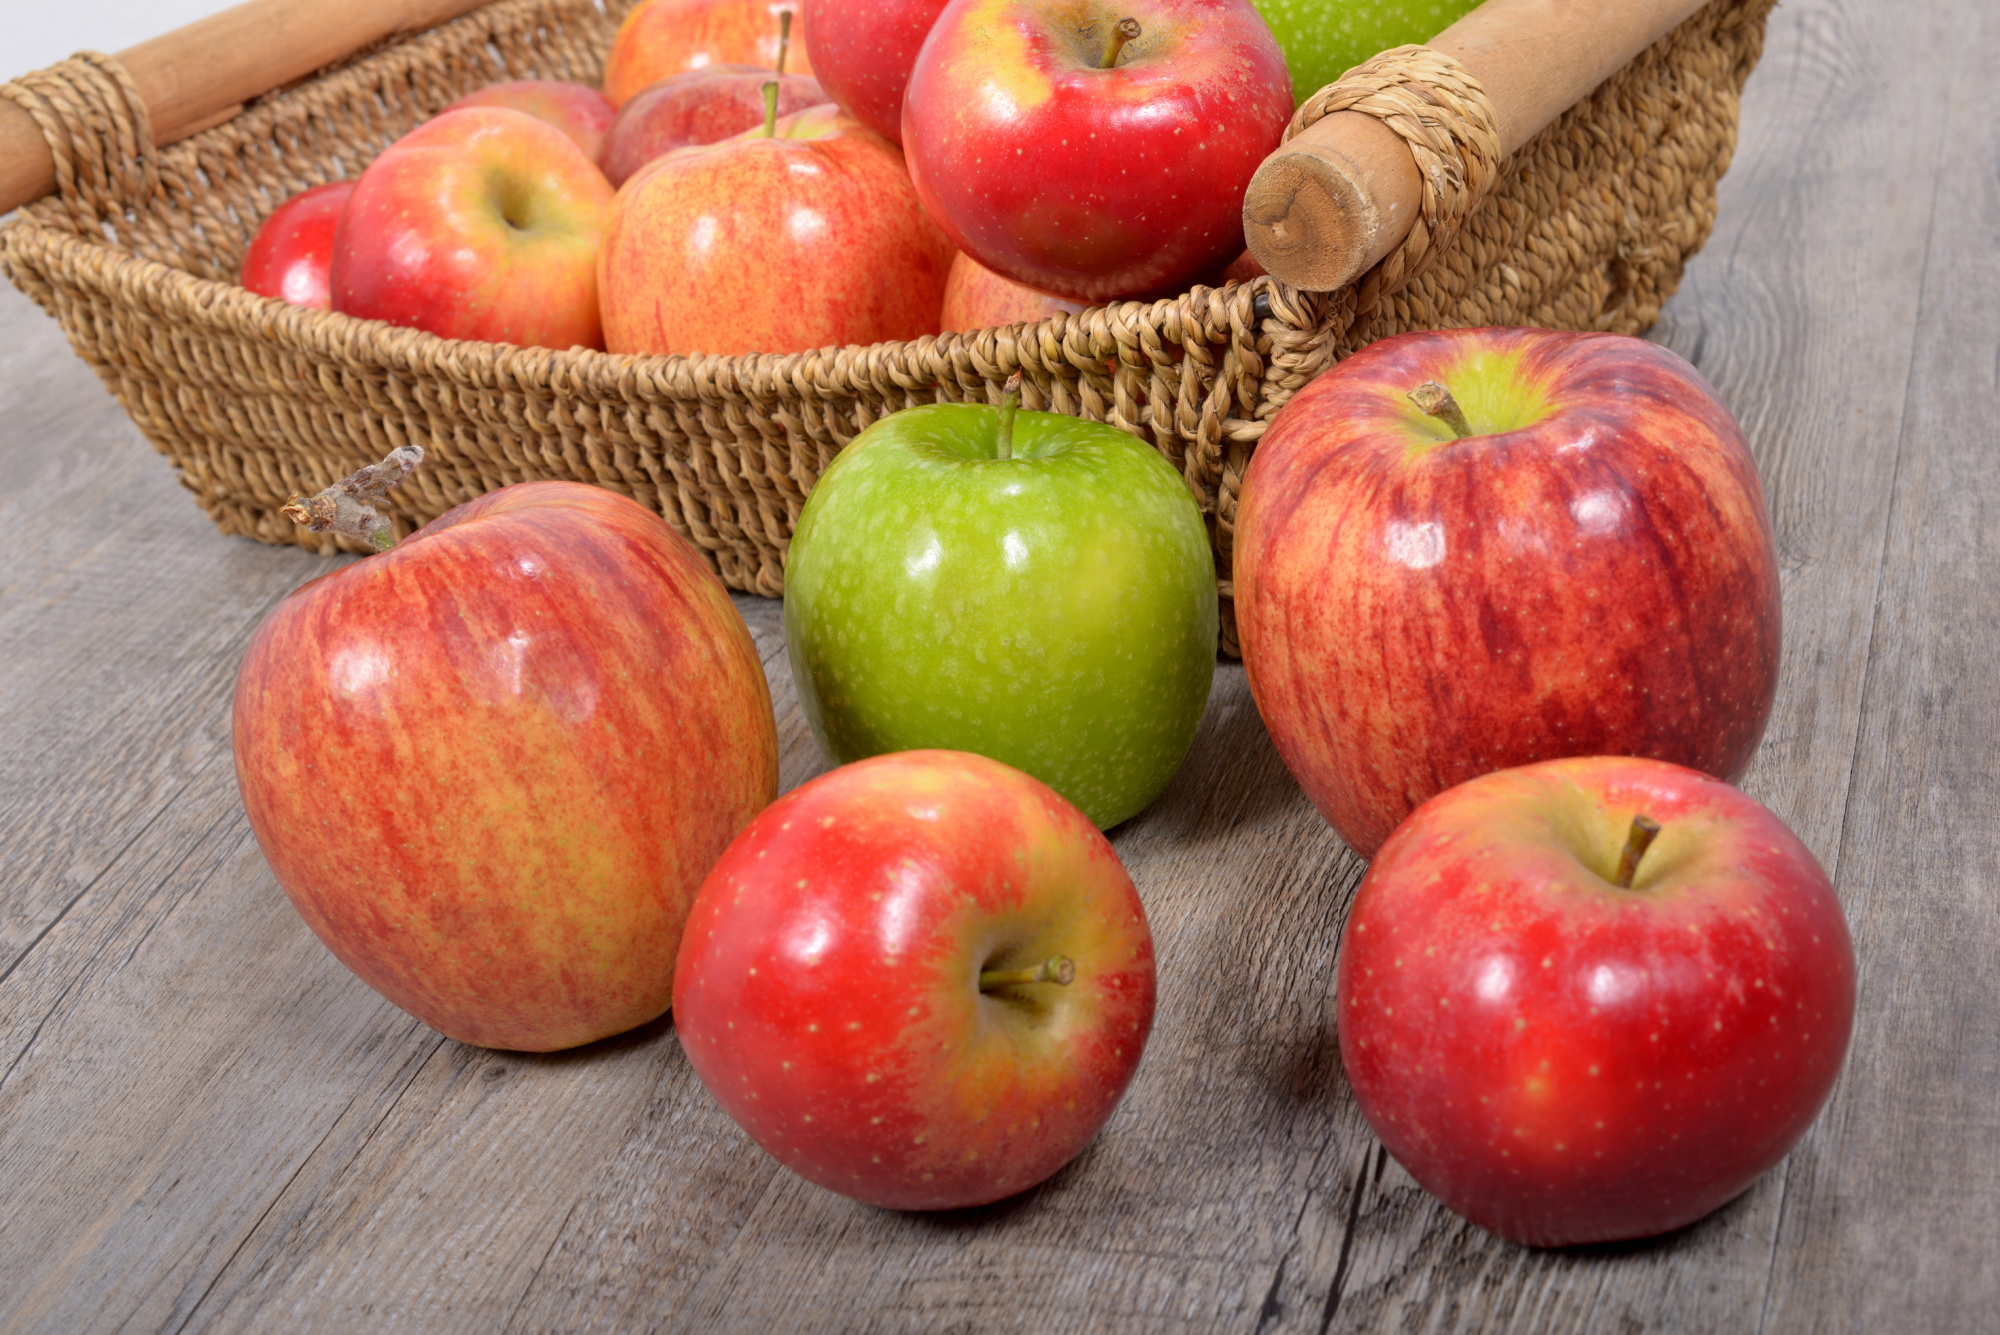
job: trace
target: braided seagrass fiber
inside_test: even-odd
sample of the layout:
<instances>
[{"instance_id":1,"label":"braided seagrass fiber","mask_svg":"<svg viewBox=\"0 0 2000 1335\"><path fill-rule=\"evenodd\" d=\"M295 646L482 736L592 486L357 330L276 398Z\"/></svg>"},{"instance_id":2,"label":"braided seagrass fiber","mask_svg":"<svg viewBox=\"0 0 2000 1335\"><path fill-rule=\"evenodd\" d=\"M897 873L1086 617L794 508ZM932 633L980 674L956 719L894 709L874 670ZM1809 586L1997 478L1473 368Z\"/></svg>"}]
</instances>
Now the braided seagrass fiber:
<instances>
[{"instance_id":1,"label":"braided seagrass fiber","mask_svg":"<svg viewBox=\"0 0 2000 1335\"><path fill-rule=\"evenodd\" d=\"M1403 329L1514 323L1638 333L1650 325L1714 221L1715 185L1733 150L1740 87L1759 55L1768 0L1715 0L1502 164L1489 185L1478 173L1477 112L1400 105L1413 126L1436 120L1438 214L1393 285L1386 273L1370 292L1309 293L1263 278L1152 302L1120 302L1027 325L785 355L640 357L465 342L259 298L235 284L240 257L263 217L294 192L359 173L383 147L466 92L509 77L595 80L627 0L501 0L428 33L390 45L253 103L234 119L157 152L112 63L89 57L16 82L6 95L44 109L66 185L0 228L0 269L50 313L225 533L333 550L277 512L292 495L310 495L409 442L424 446L428 462L389 499L399 536L476 494L519 480L566 477L618 489L662 513L736 589L778 595L791 528L816 477L853 435L891 411L937 401L999 402L1009 375L1022 373L1024 405L1105 421L1150 443L1182 474L1213 526L1228 651L1234 651L1229 549L1240 479L1269 420L1308 380L1357 347Z\"/></svg>"},{"instance_id":2,"label":"braided seagrass fiber","mask_svg":"<svg viewBox=\"0 0 2000 1335\"><path fill-rule=\"evenodd\" d=\"M1413 283L1452 242L1497 181L1503 164L1495 110L1483 86L1454 58L1425 46L1409 45L1391 49L1350 70L1299 106L1284 134L1285 142L1332 113L1351 110L1374 116L1406 142L1418 167L1421 187L1418 217L1404 243L1356 282L1356 310L1363 313L1373 310L1383 296Z\"/></svg>"}]
</instances>

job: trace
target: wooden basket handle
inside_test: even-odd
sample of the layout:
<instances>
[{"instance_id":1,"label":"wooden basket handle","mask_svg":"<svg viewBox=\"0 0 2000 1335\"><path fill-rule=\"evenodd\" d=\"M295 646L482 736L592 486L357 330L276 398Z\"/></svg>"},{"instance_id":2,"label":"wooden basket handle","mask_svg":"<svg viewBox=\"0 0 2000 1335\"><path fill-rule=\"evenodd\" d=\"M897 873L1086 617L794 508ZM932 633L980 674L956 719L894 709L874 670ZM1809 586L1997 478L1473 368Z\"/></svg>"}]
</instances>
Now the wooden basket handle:
<instances>
[{"instance_id":1,"label":"wooden basket handle","mask_svg":"<svg viewBox=\"0 0 2000 1335\"><path fill-rule=\"evenodd\" d=\"M1338 110L1297 133L1266 159L1246 192L1243 216L1248 249L1274 278L1308 290L1335 291L1367 274L1401 247L1420 218L1425 183L1410 145L1379 116L1364 110ZM1508 157L1627 63L1702 8L1706 0L1487 0L1425 46L1455 62L1489 100L1500 156Z\"/></svg>"},{"instance_id":2,"label":"wooden basket handle","mask_svg":"<svg viewBox=\"0 0 2000 1335\"><path fill-rule=\"evenodd\" d=\"M125 50L117 56L148 110L155 144L163 147L230 118L245 102L294 81L383 39L420 32L480 7L484 0L250 0L240 5ZM12 101L0 98L0 214L44 198L55 188L55 165L43 135L30 113Z\"/></svg>"}]
</instances>

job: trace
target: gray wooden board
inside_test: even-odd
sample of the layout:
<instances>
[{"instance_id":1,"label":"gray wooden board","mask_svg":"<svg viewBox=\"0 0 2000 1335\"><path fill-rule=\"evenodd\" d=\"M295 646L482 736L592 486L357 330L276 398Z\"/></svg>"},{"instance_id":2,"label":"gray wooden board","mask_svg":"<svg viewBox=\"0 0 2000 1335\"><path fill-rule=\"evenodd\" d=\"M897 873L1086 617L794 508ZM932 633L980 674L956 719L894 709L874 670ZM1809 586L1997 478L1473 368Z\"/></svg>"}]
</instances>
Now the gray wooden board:
<instances>
[{"instance_id":1,"label":"gray wooden board","mask_svg":"<svg viewBox=\"0 0 2000 1335\"><path fill-rule=\"evenodd\" d=\"M1380 1151L1343 1084L1328 1004L1337 934L1361 868L1307 806L1270 746L1237 667L1224 666L1189 762L1162 800L1115 836L1155 924L1162 992L1155 1036L1127 1100L1085 1155L1043 1187L997 1207L934 1218L876 1212L802 1183L761 1155L715 1107L683 1060L669 1019L580 1052L537 1057L472 1050L436 1037L347 975L295 917L248 837L229 761L227 703L238 655L265 610L327 561L218 537L50 323L10 291L0 306L0 1331L487 1329L1940 1331L1993 1329L2000 1299L2000 688L1987 662L2000 644L2000 495L1991 404L2000 392L1999 22L1976 0L1894 6L1791 0L1775 13L1716 229L1654 336L1700 365L1743 419L1771 498L1784 574L1786 645L1778 710L1746 786L1793 825L1834 875L1861 951L1860 1017L1852 1055L1830 1106L1788 1161L1711 1219L1653 1243L1551 1254L1513 1247L1455 1219ZM789 683L776 604L741 598L774 685L787 788L821 769Z\"/></svg>"}]
</instances>

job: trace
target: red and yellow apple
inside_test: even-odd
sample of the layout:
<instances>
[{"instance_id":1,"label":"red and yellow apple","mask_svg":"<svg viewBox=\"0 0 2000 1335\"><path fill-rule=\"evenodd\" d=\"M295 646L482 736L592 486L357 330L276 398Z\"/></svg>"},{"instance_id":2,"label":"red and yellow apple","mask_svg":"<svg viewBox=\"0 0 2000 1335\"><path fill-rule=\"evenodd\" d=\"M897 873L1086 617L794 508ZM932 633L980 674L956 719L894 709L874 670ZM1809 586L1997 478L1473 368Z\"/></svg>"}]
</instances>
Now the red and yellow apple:
<instances>
[{"instance_id":1,"label":"red and yellow apple","mask_svg":"<svg viewBox=\"0 0 2000 1335\"><path fill-rule=\"evenodd\" d=\"M1780 587L1770 525L1754 465L1734 420L1696 371L1666 349L1625 336L1491 328L1406 334L1370 345L1308 385L1272 420L1247 469L1234 535L1235 604L1248 683L1280 754L1339 835L1365 857L1425 798L1483 772L1567 755L1616 754L1664 759L1732 780L1742 773L1760 740L1776 689L1780 649Z\"/></svg>"},{"instance_id":2,"label":"red and yellow apple","mask_svg":"<svg viewBox=\"0 0 2000 1335\"><path fill-rule=\"evenodd\" d=\"M1784 1156L1826 1102L1848 1044L1855 1004L1855 957L1838 900L1817 860L1773 813L1709 775L1656 761L1594 756L1489 773L1429 799L1385 843L1354 898L1338 961L1336 993L1341 1059L1359 1106L1387 1148L1426 1189L1473 1222L1520 1243L1559 1246L1643 1237L1681 1227L1723 1205Z\"/></svg>"},{"instance_id":3,"label":"red and yellow apple","mask_svg":"<svg viewBox=\"0 0 2000 1335\"><path fill-rule=\"evenodd\" d=\"M648 162L676 148L717 142L763 125L768 115L763 86L774 79L779 85L777 112L781 117L830 100L811 76L792 74L777 76L767 69L743 64L720 64L673 76L647 87L629 99L617 113L606 138L600 161L613 186L621 185Z\"/></svg>"},{"instance_id":4,"label":"red and yellow apple","mask_svg":"<svg viewBox=\"0 0 2000 1335\"><path fill-rule=\"evenodd\" d=\"M1228 264L1244 250L1241 203L1252 174L1278 142L1294 107L1285 62L1267 26L1246 0L950 0L916 60L903 103L903 144L918 193L956 246L996 272L1037 289L1092 303L1177 289Z\"/></svg>"},{"instance_id":5,"label":"red and yellow apple","mask_svg":"<svg viewBox=\"0 0 2000 1335\"><path fill-rule=\"evenodd\" d=\"M614 37L605 68L604 92L614 106L621 107L644 88L675 75L720 64L746 64L775 70L779 67L782 13L793 14L783 71L810 76L814 73L805 49L805 24L798 0L644 0L626 15Z\"/></svg>"},{"instance_id":6,"label":"red and yellow apple","mask_svg":"<svg viewBox=\"0 0 2000 1335\"><path fill-rule=\"evenodd\" d=\"M869 128L896 142L901 142L901 111L905 90L918 53L945 4L945 0L804 0L802 14L810 35L808 52L813 70L834 101Z\"/></svg>"},{"instance_id":7,"label":"red and yellow apple","mask_svg":"<svg viewBox=\"0 0 2000 1335\"><path fill-rule=\"evenodd\" d=\"M772 805L732 844L703 885L687 925L675 974L674 1023L690 1064L720 1104L755 1141L801 1176L847 1196L896 1209L949 1209L995 1201L1043 1181L1084 1149L1113 1111L1139 1064L1155 1010L1152 942L1140 899L1109 843L1080 812L1043 784L996 761L960 752L914 751L876 757L826 773Z\"/></svg>"},{"instance_id":8,"label":"red and yellow apple","mask_svg":"<svg viewBox=\"0 0 2000 1335\"><path fill-rule=\"evenodd\" d=\"M424 123L382 152L356 182L336 239L331 268L332 308L346 314L424 329L444 337L562 348L601 346L596 263L599 238L614 193L600 170L564 132L526 113L502 107L474 107L448 112Z\"/></svg>"},{"instance_id":9,"label":"red and yellow apple","mask_svg":"<svg viewBox=\"0 0 2000 1335\"><path fill-rule=\"evenodd\" d=\"M396 547L305 585L277 607L256 633L239 671L232 719L237 776L252 828L279 882L313 931L344 964L385 997L449 1037L483 1046L541 1051L578 1045L643 1024L668 1008L682 925L697 888L732 838L777 794L777 749L772 709L760 660L740 614L692 546L636 502L596 487L550 481L505 487L450 511Z\"/></svg>"},{"instance_id":10,"label":"red and yellow apple","mask_svg":"<svg viewBox=\"0 0 2000 1335\"><path fill-rule=\"evenodd\" d=\"M296 305L330 309L330 273L335 234L354 182L336 181L307 190L286 200L266 218L246 251L240 270L240 284L254 293Z\"/></svg>"},{"instance_id":11,"label":"red and yellow apple","mask_svg":"<svg viewBox=\"0 0 2000 1335\"><path fill-rule=\"evenodd\" d=\"M590 160L597 161L601 156L605 139L615 113L609 102L597 88L581 83L552 80L515 80L492 84L457 100L447 110L473 106L505 107L520 111L551 124L569 136Z\"/></svg>"},{"instance_id":12,"label":"red and yellow apple","mask_svg":"<svg viewBox=\"0 0 2000 1335\"><path fill-rule=\"evenodd\" d=\"M944 291L941 324L943 331L968 331L997 326L1039 321L1059 312L1076 313L1086 308L1082 303L1042 292L994 273L962 251L953 260Z\"/></svg>"},{"instance_id":13,"label":"red and yellow apple","mask_svg":"<svg viewBox=\"0 0 2000 1335\"><path fill-rule=\"evenodd\" d=\"M831 345L908 339L936 333L952 249L918 202L895 146L829 104L778 120L775 135L760 129L717 144L683 148L653 161L620 189L608 222L598 264L606 344L612 352L726 354L797 351Z\"/></svg>"}]
</instances>

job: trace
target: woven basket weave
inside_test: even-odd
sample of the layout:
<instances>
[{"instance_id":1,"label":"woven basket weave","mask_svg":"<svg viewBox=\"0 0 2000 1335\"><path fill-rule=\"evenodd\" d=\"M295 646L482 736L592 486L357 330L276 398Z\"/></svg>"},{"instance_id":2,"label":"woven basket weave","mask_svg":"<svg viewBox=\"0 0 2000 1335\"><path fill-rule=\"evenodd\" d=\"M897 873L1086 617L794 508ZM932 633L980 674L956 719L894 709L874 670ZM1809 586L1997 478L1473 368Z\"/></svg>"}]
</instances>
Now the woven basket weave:
<instances>
[{"instance_id":1,"label":"woven basket weave","mask_svg":"<svg viewBox=\"0 0 2000 1335\"><path fill-rule=\"evenodd\" d=\"M1485 94L1446 59L1415 47L1384 55L1307 102L1292 130L1344 106L1377 114L1410 142L1425 176L1424 218L1404 248L1348 290L1310 294L1264 278L1150 303L1118 303L1032 325L790 355L640 357L462 342L259 298L234 284L242 253L263 217L295 191L357 174L380 149L469 90L506 77L596 80L626 0L501 0L437 30L365 55L256 103L232 120L158 152L129 78L107 57L82 56L0 88L38 118L56 156L59 190L0 228L0 269L51 314L225 533L332 548L277 513L290 496L312 493L410 440L425 445L430 459L392 498L399 535L482 492L527 478L571 478L615 488L656 509L703 551L733 589L778 595L791 527L815 478L850 437L886 413L929 401L996 401L1009 374L1022 372L1024 404L1109 422L1150 442L1181 471L1211 520L1223 597L1224 649L1235 651L1229 592L1231 526L1241 477L1265 424L1306 381L1358 346L1408 328L1513 324L1637 333L1649 327L1713 224L1716 184L1733 151L1741 85L1759 56L1770 0L1714 0L1511 158L1497 162Z\"/></svg>"}]
</instances>

